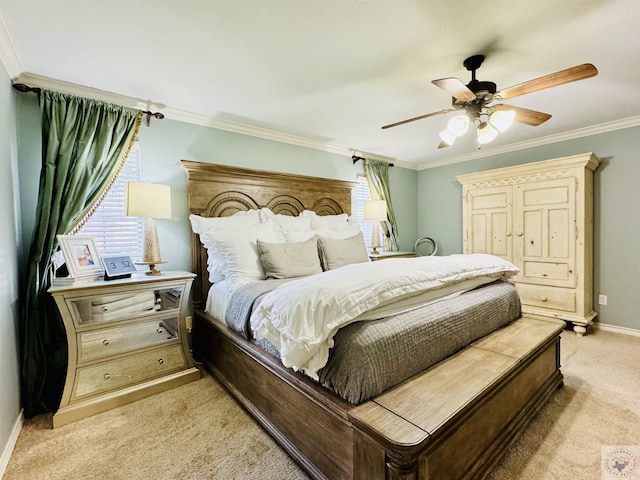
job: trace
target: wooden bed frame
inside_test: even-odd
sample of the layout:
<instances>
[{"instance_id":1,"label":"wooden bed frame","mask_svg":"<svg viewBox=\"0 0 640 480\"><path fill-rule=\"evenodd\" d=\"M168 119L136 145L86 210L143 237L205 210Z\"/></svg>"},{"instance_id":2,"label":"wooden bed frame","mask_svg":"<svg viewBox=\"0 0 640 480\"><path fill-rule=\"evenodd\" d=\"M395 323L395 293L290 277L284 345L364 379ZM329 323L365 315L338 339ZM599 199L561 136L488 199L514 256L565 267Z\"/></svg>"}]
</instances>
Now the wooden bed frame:
<instances>
[{"instance_id":1,"label":"wooden bed frame","mask_svg":"<svg viewBox=\"0 0 640 480\"><path fill-rule=\"evenodd\" d=\"M313 479L477 479L485 476L562 382L559 362L560 336L565 322L524 317L479 340L452 356L373 399L355 407L305 376L287 369L274 357L228 328L203 311L209 286L205 250L196 235L192 233L192 266L198 277L194 283L193 353ZM179 165L187 171L189 212L203 216L224 216L252 208L268 207L275 212L296 215L305 208L321 214L350 213L353 183L287 174L259 171L183 160Z\"/></svg>"}]
</instances>

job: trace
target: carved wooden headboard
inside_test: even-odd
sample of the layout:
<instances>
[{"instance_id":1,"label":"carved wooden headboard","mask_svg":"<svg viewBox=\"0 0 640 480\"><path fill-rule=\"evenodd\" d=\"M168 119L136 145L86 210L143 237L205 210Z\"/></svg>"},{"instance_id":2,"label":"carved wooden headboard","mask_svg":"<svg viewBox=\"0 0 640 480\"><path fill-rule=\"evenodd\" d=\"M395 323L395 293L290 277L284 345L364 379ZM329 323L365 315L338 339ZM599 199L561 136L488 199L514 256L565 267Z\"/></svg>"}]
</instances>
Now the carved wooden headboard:
<instances>
[{"instance_id":1,"label":"carved wooden headboard","mask_svg":"<svg viewBox=\"0 0 640 480\"><path fill-rule=\"evenodd\" d=\"M351 214L352 191L357 183L291 174L272 172L183 160L179 164L187 172L187 196L189 213L207 217L229 216L239 211L267 207L277 214L297 215L304 210L311 210L320 215L331 215L343 213ZM207 270L207 253L196 235L192 231L191 240L191 255L192 271L198 275L194 282L193 295L193 308L203 308L210 285Z\"/></svg>"}]
</instances>

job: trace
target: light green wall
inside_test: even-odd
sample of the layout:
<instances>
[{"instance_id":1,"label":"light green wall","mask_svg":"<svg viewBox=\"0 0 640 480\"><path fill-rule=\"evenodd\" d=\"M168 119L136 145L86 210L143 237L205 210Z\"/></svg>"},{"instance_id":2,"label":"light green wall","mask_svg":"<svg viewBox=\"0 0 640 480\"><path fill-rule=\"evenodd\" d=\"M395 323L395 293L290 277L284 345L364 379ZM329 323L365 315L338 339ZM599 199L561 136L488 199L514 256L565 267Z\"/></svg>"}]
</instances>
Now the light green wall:
<instances>
[{"instance_id":1,"label":"light green wall","mask_svg":"<svg viewBox=\"0 0 640 480\"><path fill-rule=\"evenodd\" d=\"M16 114L15 100L8 74L0 62L0 203L3 207L0 211L0 263L1 267L0 272L0 374L2 393L0 397L0 477L2 476L4 463L7 459L2 456L11 453L7 450L12 432L20 414L20 402L17 331L18 325L18 269L17 265L20 240L19 236L20 228L19 220L20 212L17 187L18 165L15 118Z\"/></svg>"},{"instance_id":2,"label":"light green wall","mask_svg":"<svg viewBox=\"0 0 640 480\"><path fill-rule=\"evenodd\" d=\"M608 306L594 306L599 313L598 320L606 324L636 329L640 329L640 320L635 303L638 292L638 279L640 275L640 255L636 251L640 238L640 189L637 184L640 177L640 127L634 127L515 152L492 156L437 168L423 170L418 173L418 231L428 232L436 239L443 254L460 253L462 249L462 189L454 177L461 174L588 152L593 152L603 160L594 177L594 295L607 294Z\"/></svg>"},{"instance_id":3,"label":"light green wall","mask_svg":"<svg viewBox=\"0 0 640 480\"><path fill-rule=\"evenodd\" d=\"M142 180L171 185L173 219L158 221L158 232L162 256L170 262L163 268L190 269L190 227L188 221L186 197L186 174L177 164L182 159L204 162L351 181L355 181L362 168L361 161L354 166L350 157L195 125L166 119L152 120L150 128L143 124L139 134L142 156ZM22 219L25 246L30 242L33 229L37 199L37 191L33 186L38 184L40 169L40 148L39 109L34 95L23 95L20 100L19 121L21 126L19 139L21 199L24 213ZM400 249L412 251L416 238L416 222L417 214L416 199L417 171L395 167L389 169L393 201L400 233Z\"/></svg>"}]
</instances>

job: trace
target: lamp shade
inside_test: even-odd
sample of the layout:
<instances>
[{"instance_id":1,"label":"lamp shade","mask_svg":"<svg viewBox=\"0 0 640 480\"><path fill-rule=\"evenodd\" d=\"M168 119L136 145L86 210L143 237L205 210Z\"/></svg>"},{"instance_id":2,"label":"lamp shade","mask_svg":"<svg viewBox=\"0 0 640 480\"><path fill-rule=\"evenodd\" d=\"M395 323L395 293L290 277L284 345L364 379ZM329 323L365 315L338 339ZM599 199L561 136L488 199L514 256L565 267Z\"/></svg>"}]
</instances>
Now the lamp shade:
<instances>
[{"instance_id":1,"label":"lamp shade","mask_svg":"<svg viewBox=\"0 0 640 480\"><path fill-rule=\"evenodd\" d=\"M498 131L486 122L481 122L478 127L477 132L477 142L480 144L485 144L489 143L495 139L498 135Z\"/></svg>"},{"instance_id":2,"label":"lamp shade","mask_svg":"<svg viewBox=\"0 0 640 480\"><path fill-rule=\"evenodd\" d=\"M166 185L138 182L128 182L126 190L126 209L125 216L132 217L165 218L171 218L171 194L170 187Z\"/></svg>"},{"instance_id":3,"label":"lamp shade","mask_svg":"<svg viewBox=\"0 0 640 480\"><path fill-rule=\"evenodd\" d=\"M364 220L368 220L377 221L387 220L387 206L385 200L372 200L364 202L364 210L363 214Z\"/></svg>"},{"instance_id":4,"label":"lamp shade","mask_svg":"<svg viewBox=\"0 0 640 480\"><path fill-rule=\"evenodd\" d=\"M498 110L491 113L489 119L489 123L494 127L501 133L505 132L512 124L515 118L515 110Z\"/></svg>"},{"instance_id":5,"label":"lamp shade","mask_svg":"<svg viewBox=\"0 0 640 480\"><path fill-rule=\"evenodd\" d=\"M469 117L466 115L460 115L451 118L448 122L447 127L448 132L456 137L462 136L467 132L469 124Z\"/></svg>"}]
</instances>

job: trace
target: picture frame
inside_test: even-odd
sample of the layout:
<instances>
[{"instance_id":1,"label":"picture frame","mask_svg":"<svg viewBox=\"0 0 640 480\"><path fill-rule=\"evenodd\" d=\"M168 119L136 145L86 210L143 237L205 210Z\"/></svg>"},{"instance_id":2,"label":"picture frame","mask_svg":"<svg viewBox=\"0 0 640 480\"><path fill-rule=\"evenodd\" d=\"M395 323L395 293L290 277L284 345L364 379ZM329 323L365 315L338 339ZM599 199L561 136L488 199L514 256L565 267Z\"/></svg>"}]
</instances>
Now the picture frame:
<instances>
[{"instance_id":1,"label":"picture frame","mask_svg":"<svg viewBox=\"0 0 640 480\"><path fill-rule=\"evenodd\" d=\"M97 248L93 237L80 235L56 235L67 266L69 277L75 278L98 277L104 275L104 269L102 260Z\"/></svg>"}]
</instances>

